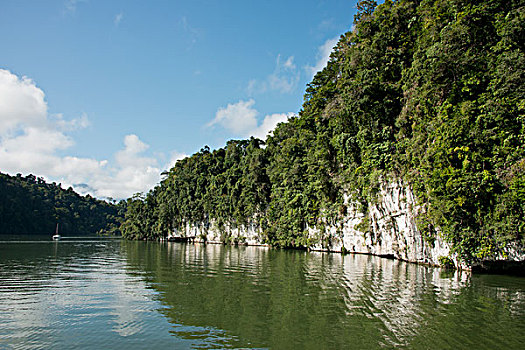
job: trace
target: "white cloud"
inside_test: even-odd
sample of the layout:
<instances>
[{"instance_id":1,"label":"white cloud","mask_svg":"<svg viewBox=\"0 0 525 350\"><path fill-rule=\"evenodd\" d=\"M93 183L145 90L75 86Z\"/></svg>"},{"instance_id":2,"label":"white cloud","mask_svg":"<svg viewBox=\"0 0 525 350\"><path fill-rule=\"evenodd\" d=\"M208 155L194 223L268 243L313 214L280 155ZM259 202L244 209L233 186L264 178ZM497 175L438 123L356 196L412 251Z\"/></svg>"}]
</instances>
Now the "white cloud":
<instances>
[{"instance_id":1,"label":"white cloud","mask_svg":"<svg viewBox=\"0 0 525 350\"><path fill-rule=\"evenodd\" d=\"M117 14L114 19L114 24L115 26L119 26L119 25L122 20L124 15L123 12L121 12Z\"/></svg>"},{"instance_id":2,"label":"white cloud","mask_svg":"<svg viewBox=\"0 0 525 350\"><path fill-rule=\"evenodd\" d=\"M13 131L21 124L42 125L46 123L47 108L47 104L44 99L44 94L42 90L35 86L34 82L25 76L19 79L16 75L10 73L9 71L0 69L0 135Z\"/></svg>"},{"instance_id":3,"label":"white cloud","mask_svg":"<svg viewBox=\"0 0 525 350\"><path fill-rule=\"evenodd\" d=\"M62 114L57 114L50 117L56 120L53 121L58 125L61 130L68 131L72 131L86 128L91 125L86 113L82 113L81 117L75 119L69 120L64 120Z\"/></svg>"},{"instance_id":4,"label":"white cloud","mask_svg":"<svg viewBox=\"0 0 525 350\"><path fill-rule=\"evenodd\" d=\"M115 154L115 165L103 172L97 173L88 184L95 188L100 196L117 198L128 197L137 192L145 192L154 186L160 179L160 174L161 170L158 165L158 161L154 158L142 155L150 147L134 135L125 135L124 142L124 148Z\"/></svg>"},{"instance_id":5,"label":"white cloud","mask_svg":"<svg viewBox=\"0 0 525 350\"><path fill-rule=\"evenodd\" d=\"M126 198L137 192L146 192L160 180L160 169L156 158L144 156L149 146L140 140L138 136L133 134L124 136L124 148L116 152L112 161L77 157L72 155L62 156L58 154L74 145L74 140L66 133L87 127L89 123L87 115L83 114L79 118L67 120L60 114L49 116L44 92L30 79L26 77L20 78L8 71L0 69L0 171L12 174L20 173L27 174L31 173L55 181L63 183L66 187L72 185L75 189L84 194L89 193L98 197ZM173 153L170 163L182 155Z\"/></svg>"},{"instance_id":6,"label":"white cloud","mask_svg":"<svg viewBox=\"0 0 525 350\"><path fill-rule=\"evenodd\" d=\"M286 122L290 118L294 116L294 113L284 113L280 114L276 114L266 115L261 124L256 129L252 130L249 136L253 136L264 140L268 134L272 132L279 123Z\"/></svg>"},{"instance_id":7,"label":"white cloud","mask_svg":"<svg viewBox=\"0 0 525 350\"><path fill-rule=\"evenodd\" d=\"M217 112L214 120L207 124L208 127L219 125L225 129L233 133L237 136L246 137L252 136L263 139L275 128L278 123L286 121L289 118L295 114L291 113L266 115L260 125L257 119L258 112L253 107L255 102L252 98L251 100L245 101L241 100L236 103L227 105L227 107L219 108Z\"/></svg>"},{"instance_id":8,"label":"white cloud","mask_svg":"<svg viewBox=\"0 0 525 350\"><path fill-rule=\"evenodd\" d=\"M339 36L331 39L326 40L324 44L319 47L316 57L317 61L314 66L306 66L305 69L311 76L313 78L317 72L323 69L327 64L329 60L331 52L339 40Z\"/></svg>"},{"instance_id":9,"label":"white cloud","mask_svg":"<svg viewBox=\"0 0 525 350\"><path fill-rule=\"evenodd\" d=\"M251 130L257 127L257 118L256 120L257 111L251 107L256 103L252 98L248 101L240 101L233 104L229 104L224 108L219 108L216 114L215 119L208 124L209 127L217 124L238 135L242 135Z\"/></svg>"},{"instance_id":10,"label":"white cloud","mask_svg":"<svg viewBox=\"0 0 525 350\"><path fill-rule=\"evenodd\" d=\"M295 70L296 68L295 64L293 63L294 59L294 56L290 56L282 65L283 68L290 70ZM280 54L278 57L278 63L280 58ZM279 63L277 64L279 67Z\"/></svg>"},{"instance_id":11,"label":"white cloud","mask_svg":"<svg viewBox=\"0 0 525 350\"><path fill-rule=\"evenodd\" d=\"M24 128L23 132L19 135L12 137L8 137L2 138L2 143L3 149L13 152L21 152L26 151L33 154L42 153L53 152L56 150L65 149L73 145L73 141L68 136L57 130L52 130L45 128L33 127L29 126Z\"/></svg>"},{"instance_id":12,"label":"white cloud","mask_svg":"<svg viewBox=\"0 0 525 350\"><path fill-rule=\"evenodd\" d=\"M276 59L275 70L262 81L258 81L254 79L249 81L247 89L249 94L258 93L263 93L271 90L283 93L291 93L297 86L300 76L294 63L294 56L289 57L283 61L281 55L279 54Z\"/></svg>"},{"instance_id":13,"label":"white cloud","mask_svg":"<svg viewBox=\"0 0 525 350\"><path fill-rule=\"evenodd\" d=\"M318 26L318 30L320 31L324 31L336 29L337 27L335 23L334 18L329 18L320 22Z\"/></svg>"},{"instance_id":14,"label":"white cloud","mask_svg":"<svg viewBox=\"0 0 525 350\"><path fill-rule=\"evenodd\" d=\"M172 168L176 163L176 162L185 158L189 156L187 154L174 151L174 152L171 153L169 161L164 165L162 169L164 170L168 170Z\"/></svg>"},{"instance_id":15,"label":"white cloud","mask_svg":"<svg viewBox=\"0 0 525 350\"><path fill-rule=\"evenodd\" d=\"M76 12L77 6L77 4L84 2L87 2L87 0L66 0L64 3L64 5L66 12L72 13Z\"/></svg>"},{"instance_id":16,"label":"white cloud","mask_svg":"<svg viewBox=\"0 0 525 350\"><path fill-rule=\"evenodd\" d=\"M200 30L197 28L192 26L189 22L187 18L188 17L183 16L179 21L179 23L186 35L188 40L189 40L189 45L186 49L191 49L196 43L200 35Z\"/></svg>"}]
</instances>

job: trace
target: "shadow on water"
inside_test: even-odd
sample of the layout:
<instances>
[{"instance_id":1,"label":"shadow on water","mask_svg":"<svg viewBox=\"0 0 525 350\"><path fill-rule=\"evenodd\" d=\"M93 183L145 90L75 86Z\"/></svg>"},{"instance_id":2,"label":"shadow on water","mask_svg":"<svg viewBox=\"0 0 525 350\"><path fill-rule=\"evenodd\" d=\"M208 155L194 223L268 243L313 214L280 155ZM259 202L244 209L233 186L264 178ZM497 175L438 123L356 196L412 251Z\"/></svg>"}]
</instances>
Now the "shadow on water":
<instances>
[{"instance_id":1,"label":"shadow on water","mask_svg":"<svg viewBox=\"0 0 525 350\"><path fill-rule=\"evenodd\" d=\"M259 247L231 247L216 245L197 245L174 243L136 242L122 242L122 248L127 259L128 273L141 273L146 283L158 293L157 297L164 307L161 311L173 325L172 334L182 338L208 337L217 329L224 330L226 339L222 347L316 348L419 348L423 349L464 348L488 349L521 347L525 339L525 278L485 275L472 277L464 272L445 272L439 269L365 255L345 255L275 250ZM200 327L201 333L193 332L188 326Z\"/></svg>"}]
</instances>

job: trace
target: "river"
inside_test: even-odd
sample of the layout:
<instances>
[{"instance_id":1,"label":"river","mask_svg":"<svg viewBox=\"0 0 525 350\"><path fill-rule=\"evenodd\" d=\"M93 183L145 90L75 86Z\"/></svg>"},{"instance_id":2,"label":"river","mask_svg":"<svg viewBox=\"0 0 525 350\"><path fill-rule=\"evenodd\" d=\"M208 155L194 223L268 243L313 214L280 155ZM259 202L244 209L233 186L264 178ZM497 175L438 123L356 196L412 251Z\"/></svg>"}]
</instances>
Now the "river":
<instances>
[{"instance_id":1,"label":"river","mask_svg":"<svg viewBox=\"0 0 525 350\"><path fill-rule=\"evenodd\" d=\"M371 256L276 250L263 247L235 247L216 245L100 240L27 241L0 241L0 349L80 349L247 348L298 349L364 349L387 348L426 349L523 349L525 342L525 278L489 275L471 275L465 272L450 271Z\"/></svg>"}]
</instances>

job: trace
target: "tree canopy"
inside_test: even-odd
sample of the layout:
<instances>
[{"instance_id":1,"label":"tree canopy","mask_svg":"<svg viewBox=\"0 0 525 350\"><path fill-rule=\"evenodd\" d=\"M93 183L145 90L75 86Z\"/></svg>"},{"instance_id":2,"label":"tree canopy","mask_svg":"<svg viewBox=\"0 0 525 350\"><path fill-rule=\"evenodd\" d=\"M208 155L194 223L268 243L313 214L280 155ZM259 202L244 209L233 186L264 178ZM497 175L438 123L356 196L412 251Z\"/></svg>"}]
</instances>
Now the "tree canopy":
<instances>
[{"instance_id":1,"label":"tree canopy","mask_svg":"<svg viewBox=\"0 0 525 350\"><path fill-rule=\"evenodd\" d=\"M308 226L323 227L326 223L337 224L346 213L342 194L349 194L366 215L368 203L375 200L381 182L400 177L413 188L419 203L418 227L430 242L439 234L451 244L455 253L466 262L494 257L510 243L525 244L525 27L525 8L522 0L386 0L379 6L372 0L359 2L353 30L343 34L333 51L326 67L307 85L302 109L297 116L278 126L267 140L231 140L225 147L212 151L208 148L180 161L166 173L163 181L146 195L129 199L123 231L128 238L156 238L188 223L200 223L210 221L242 223L255 219L263 229L265 240L270 244L283 247L306 247L313 243L306 230Z\"/></svg>"},{"instance_id":2,"label":"tree canopy","mask_svg":"<svg viewBox=\"0 0 525 350\"><path fill-rule=\"evenodd\" d=\"M20 173L16 176L0 173L0 234L54 234L57 223L59 226L59 233L69 235L120 234L120 224L125 211L124 202L119 205L96 199L89 195L81 196L71 188L63 189L60 184L46 182L43 178L30 175L23 177Z\"/></svg>"}]
</instances>

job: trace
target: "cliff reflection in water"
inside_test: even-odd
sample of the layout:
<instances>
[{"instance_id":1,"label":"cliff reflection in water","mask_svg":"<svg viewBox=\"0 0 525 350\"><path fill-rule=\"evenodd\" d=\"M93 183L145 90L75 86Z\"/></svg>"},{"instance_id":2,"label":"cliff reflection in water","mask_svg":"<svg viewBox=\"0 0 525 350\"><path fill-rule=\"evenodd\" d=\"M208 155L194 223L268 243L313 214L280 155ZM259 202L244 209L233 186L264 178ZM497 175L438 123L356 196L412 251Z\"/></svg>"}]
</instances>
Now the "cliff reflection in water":
<instances>
[{"instance_id":1,"label":"cliff reflection in water","mask_svg":"<svg viewBox=\"0 0 525 350\"><path fill-rule=\"evenodd\" d=\"M380 347L435 348L517 348L525 342L525 280L521 278L498 276L471 276L467 273L453 272L364 255L346 255L274 250L260 247L228 247L216 245L191 245L168 243L123 242L130 272L140 271L147 284L157 291L159 300L166 306L162 311L173 325L173 333L181 338L210 337L201 329L224 330L228 340L228 346L287 348L376 348ZM200 327L201 333L188 332L188 326Z\"/></svg>"}]
</instances>

